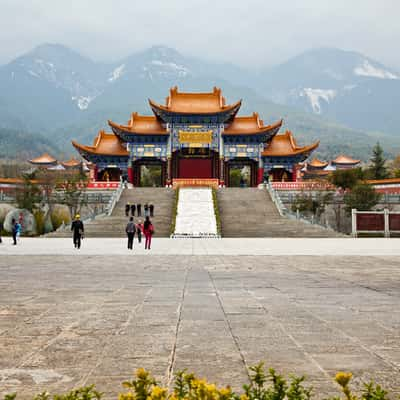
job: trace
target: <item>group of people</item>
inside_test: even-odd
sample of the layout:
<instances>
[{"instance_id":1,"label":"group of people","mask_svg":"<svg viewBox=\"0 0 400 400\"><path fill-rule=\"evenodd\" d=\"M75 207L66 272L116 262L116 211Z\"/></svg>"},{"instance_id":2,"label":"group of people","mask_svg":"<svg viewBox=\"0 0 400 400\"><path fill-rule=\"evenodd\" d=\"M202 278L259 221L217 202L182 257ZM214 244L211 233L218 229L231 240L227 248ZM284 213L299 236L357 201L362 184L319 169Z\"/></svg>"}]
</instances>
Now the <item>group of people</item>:
<instances>
[{"instance_id":1,"label":"group of people","mask_svg":"<svg viewBox=\"0 0 400 400\"><path fill-rule=\"evenodd\" d=\"M130 218L125 229L128 239L128 249L133 250L133 243L135 234L137 234L138 242L141 243L142 233L145 237L145 249L151 249L151 240L154 233L154 228L150 218L154 216L154 205L149 203L144 204L144 212L145 220L143 224L139 218L138 223L134 223L135 212L138 217L141 217L142 211L142 207L141 203L134 204L128 203L125 206L125 215Z\"/></svg>"},{"instance_id":2,"label":"group of people","mask_svg":"<svg viewBox=\"0 0 400 400\"><path fill-rule=\"evenodd\" d=\"M126 226L125 230L128 238L128 249L133 250L133 244L135 233L137 234L138 239L138 243L141 243L142 233L145 237L145 249L150 250L152 237L154 233L154 228L149 216L147 215L143 224L140 219L135 225L133 216L130 216L129 221Z\"/></svg>"},{"instance_id":3,"label":"group of people","mask_svg":"<svg viewBox=\"0 0 400 400\"><path fill-rule=\"evenodd\" d=\"M128 217L130 215L134 217L136 212L138 217L140 217L142 213L142 207L141 203L133 204L132 202L132 204L128 202L125 206L125 215ZM143 207L144 211L144 217L153 217L154 215L154 205L152 204L145 203Z\"/></svg>"},{"instance_id":4,"label":"group of people","mask_svg":"<svg viewBox=\"0 0 400 400\"><path fill-rule=\"evenodd\" d=\"M154 228L149 216L146 216L144 223L140 220L135 224L133 216L130 216L127 224L125 229L128 239L128 249L133 250L134 235L137 234L138 242L141 243L142 233L145 237L145 249L150 250L151 246L152 237L154 233ZM80 249L82 240L84 235L84 223L80 220L80 216L78 213L71 225L71 230L73 234L73 244L76 249ZM14 239L14 232L13 237ZM15 243L16 245L16 238Z\"/></svg>"}]
</instances>

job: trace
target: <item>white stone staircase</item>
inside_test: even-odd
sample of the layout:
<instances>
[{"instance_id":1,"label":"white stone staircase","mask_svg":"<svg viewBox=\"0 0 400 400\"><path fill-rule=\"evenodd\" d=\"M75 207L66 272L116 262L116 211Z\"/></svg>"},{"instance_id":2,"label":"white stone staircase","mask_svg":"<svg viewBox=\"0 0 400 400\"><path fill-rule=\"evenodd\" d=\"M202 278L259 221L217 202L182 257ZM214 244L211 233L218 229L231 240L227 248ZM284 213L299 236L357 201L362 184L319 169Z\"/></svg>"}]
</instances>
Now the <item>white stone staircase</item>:
<instances>
[{"instance_id":1,"label":"white stone staircase","mask_svg":"<svg viewBox=\"0 0 400 400\"><path fill-rule=\"evenodd\" d=\"M212 195L212 190L208 188L181 188L179 192L179 196L175 226L173 237L177 238L182 237L186 237L190 238L197 237L201 238L214 237L219 237L217 230L217 226Z\"/></svg>"}]
</instances>

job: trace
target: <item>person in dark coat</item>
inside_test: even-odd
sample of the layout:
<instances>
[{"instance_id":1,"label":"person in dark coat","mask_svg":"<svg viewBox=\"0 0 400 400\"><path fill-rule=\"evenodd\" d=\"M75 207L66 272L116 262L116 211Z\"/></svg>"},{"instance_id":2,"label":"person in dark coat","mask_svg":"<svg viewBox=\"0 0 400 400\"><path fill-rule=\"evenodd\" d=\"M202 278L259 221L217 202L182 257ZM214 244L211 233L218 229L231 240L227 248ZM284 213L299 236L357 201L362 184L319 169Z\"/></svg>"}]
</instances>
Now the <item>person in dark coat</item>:
<instances>
[{"instance_id":1,"label":"person in dark coat","mask_svg":"<svg viewBox=\"0 0 400 400\"><path fill-rule=\"evenodd\" d=\"M128 239L128 249L134 250L133 249L133 245L134 237L136 229L135 225L133 221L133 217L130 217L128 224L126 226L126 231Z\"/></svg>"},{"instance_id":2,"label":"person in dark coat","mask_svg":"<svg viewBox=\"0 0 400 400\"><path fill-rule=\"evenodd\" d=\"M16 221L15 218L12 218L11 224L12 226L12 231L13 245L17 245L17 240L18 226Z\"/></svg>"},{"instance_id":3,"label":"person in dark coat","mask_svg":"<svg viewBox=\"0 0 400 400\"><path fill-rule=\"evenodd\" d=\"M153 217L154 215L154 205L152 204L149 205L150 217Z\"/></svg>"},{"instance_id":4,"label":"person in dark coat","mask_svg":"<svg viewBox=\"0 0 400 400\"><path fill-rule=\"evenodd\" d=\"M131 216L135 216L135 208L136 208L135 204L131 204L130 207L131 212Z\"/></svg>"},{"instance_id":5,"label":"person in dark coat","mask_svg":"<svg viewBox=\"0 0 400 400\"><path fill-rule=\"evenodd\" d=\"M1 233L3 229L3 224L4 223L0 222L0 243L1 245L2 241Z\"/></svg>"},{"instance_id":6,"label":"person in dark coat","mask_svg":"<svg viewBox=\"0 0 400 400\"><path fill-rule=\"evenodd\" d=\"M145 217L149 217L149 208L147 203L145 203L144 208L144 215Z\"/></svg>"},{"instance_id":7,"label":"person in dark coat","mask_svg":"<svg viewBox=\"0 0 400 400\"><path fill-rule=\"evenodd\" d=\"M127 218L129 216L130 208L130 203L127 203L125 206L125 214Z\"/></svg>"},{"instance_id":8,"label":"person in dark coat","mask_svg":"<svg viewBox=\"0 0 400 400\"><path fill-rule=\"evenodd\" d=\"M78 214L77 214L74 221L73 221L71 226L71 230L73 233L73 239L74 247L78 249L80 249L81 245L81 240L84 233L84 227L83 223L80 219L80 215Z\"/></svg>"},{"instance_id":9,"label":"person in dark coat","mask_svg":"<svg viewBox=\"0 0 400 400\"><path fill-rule=\"evenodd\" d=\"M137 215L139 218L141 215L141 203L139 203L136 205Z\"/></svg>"}]
</instances>

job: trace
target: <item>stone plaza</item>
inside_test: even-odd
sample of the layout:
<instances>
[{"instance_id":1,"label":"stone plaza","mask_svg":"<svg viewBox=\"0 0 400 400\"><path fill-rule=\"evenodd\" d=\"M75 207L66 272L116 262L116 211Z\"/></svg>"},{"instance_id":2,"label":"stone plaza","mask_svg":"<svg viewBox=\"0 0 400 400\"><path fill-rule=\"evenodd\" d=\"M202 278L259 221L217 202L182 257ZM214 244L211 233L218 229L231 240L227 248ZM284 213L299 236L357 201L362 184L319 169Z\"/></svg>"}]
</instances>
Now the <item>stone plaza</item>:
<instances>
[{"instance_id":1,"label":"stone plaza","mask_svg":"<svg viewBox=\"0 0 400 400\"><path fill-rule=\"evenodd\" d=\"M155 239L152 250L147 252L136 243L133 252L129 252L123 239L85 239L81 251L73 249L71 239L24 239L14 248L6 237L0 248L0 396L17 391L21 400L46 389L53 393L93 383L111 400L124 390L119 383L130 378L136 368L143 367L151 371L163 384L169 385L175 371L187 369L220 385L230 384L238 391L248 378L248 367L262 361L284 374L306 375L308 383L315 388L319 398L339 392L332 378L337 371L351 371L354 375L353 385L357 389L372 378L396 395L400 392L400 240L389 239Z\"/></svg>"}]
</instances>

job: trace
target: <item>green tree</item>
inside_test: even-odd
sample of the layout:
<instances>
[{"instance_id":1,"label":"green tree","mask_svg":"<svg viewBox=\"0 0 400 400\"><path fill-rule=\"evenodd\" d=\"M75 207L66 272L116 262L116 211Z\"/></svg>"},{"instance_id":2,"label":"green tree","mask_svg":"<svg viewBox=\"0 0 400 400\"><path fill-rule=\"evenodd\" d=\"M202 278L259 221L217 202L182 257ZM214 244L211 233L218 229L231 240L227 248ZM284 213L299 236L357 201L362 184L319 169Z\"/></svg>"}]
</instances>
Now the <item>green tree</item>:
<instances>
[{"instance_id":1,"label":"green tree","mask_svg":"<svg viewBox=\"0 0 400 400\"><path fill-rule=\"evenodd\" d=\"M385 159L383 154L383 150L379 142L377 142L373 149L372 153L371 162L372 165L369 169L371 179L383 179L388 178L389 174L386 167L386 159Z\"/></svg>"},{"instance_id":2,"label":"green tree","mask_svg":"<svg viewBox=\"0 0 400 400\"><path fill-rule=\"evenodd\" d=\"M359 181L364 178L362 168L355 168L353 169L341 169L334 171L329 177L329 181L334 185L343 189L351 189L357 185Z\"/></svg>"},{"instance_id":3,"label":"green tree","mask_svg":"<svg viewBox=\"0 0 400 400\"><path fill-rule=\"evenodd\" d=\"M27 210L33 213L37 208L37 206L41 199L41 193L39 185L34 181L35 177L34 173L29 174L22 174L23 182L22 187L17 189L16 199L18 208Z\"/></svg>"},{"instance_id":4,"label":"green tree","mask_svg":"<svg viewBox=\"0 0 400 400\"><path fill-rule=\"evenodd\" d=\"M344 199L346 206L346 212L350 214L352 209L356 209L362 211L366 211L370 210L380 201L381 195L370 185L362 183L355 186L349 193L345 194Z\"/></svg>"}]
</instances>

